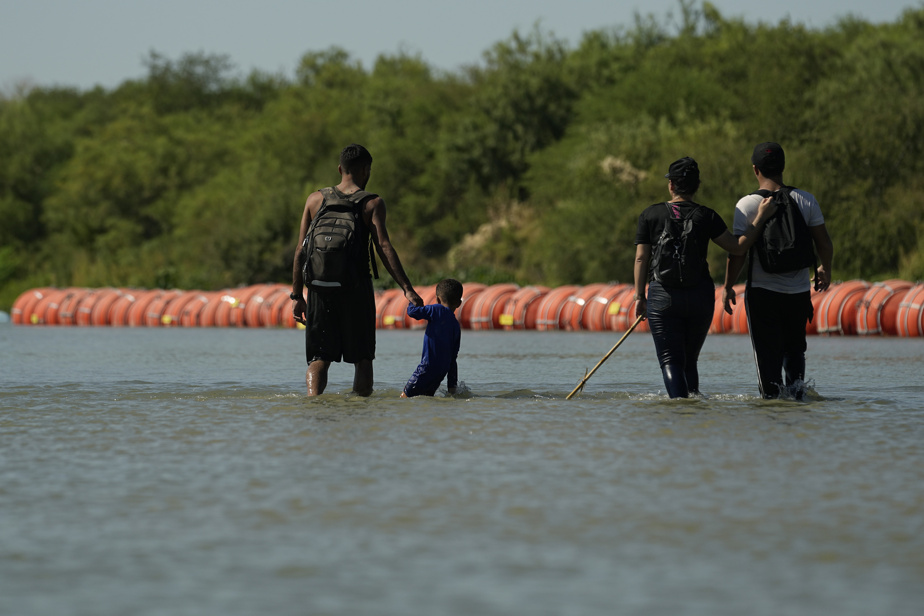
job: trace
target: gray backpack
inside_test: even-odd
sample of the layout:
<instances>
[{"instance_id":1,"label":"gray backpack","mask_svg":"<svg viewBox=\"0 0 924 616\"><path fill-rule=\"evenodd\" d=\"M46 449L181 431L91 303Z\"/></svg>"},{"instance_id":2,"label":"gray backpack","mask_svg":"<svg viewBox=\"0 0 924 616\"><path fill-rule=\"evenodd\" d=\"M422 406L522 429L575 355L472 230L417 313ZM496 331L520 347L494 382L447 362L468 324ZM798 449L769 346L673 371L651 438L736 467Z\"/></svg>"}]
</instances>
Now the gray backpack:
<instances>
[{"instance_id":1,"label":"gray backpack","mask_svg":"<svg viewBox=\"0 0 924 616\"><path fill-rule=\"evenodd\" d=\"M360 278L368 277L368 265L370 260L375 271L371 236L365 244L363 239L368 237L362 215L363 202L377 195L361 190L349 195L344 195L332 187L321 189L323 200L321 207L311 223L302 244L301 260L304 284L314 288L337 289L348 286Z\"/></svg>"}]
</instances>

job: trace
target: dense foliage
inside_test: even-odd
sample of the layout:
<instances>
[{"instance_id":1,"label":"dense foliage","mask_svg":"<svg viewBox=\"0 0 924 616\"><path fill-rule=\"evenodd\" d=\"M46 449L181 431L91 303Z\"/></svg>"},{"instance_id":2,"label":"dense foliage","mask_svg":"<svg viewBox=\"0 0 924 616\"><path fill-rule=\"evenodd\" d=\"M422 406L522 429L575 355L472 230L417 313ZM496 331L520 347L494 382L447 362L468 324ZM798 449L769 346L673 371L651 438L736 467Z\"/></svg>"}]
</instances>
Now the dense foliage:
<instances>
[{"instance_id":1,"label":"dense foliage","mask_svg":"<svg viewBox=\"0 0 924 616\"><path fill-rule=\"evenodd\" d=\"M924 278L924 103L924 9L908 10L897 23L875 25L849 18L821 31L786 21L772 26L725 19L709 4L681 0L677 15L637 17L633 27L588 32L574 49L545 32L516 33L485 52L483 62L455 73L438 73L415 55L382 55L369 71L339 48L305 54L293 78L256 72L241 78L226 57L192 54L173 61L152 52L146 79L126 82L114 90L32 86L0 97L0 306L6 309L23 289L51 285L213 288L290 280L292 255L304 199L314 189L337 182L336 159L343 144L363 142L376 157L369 187L388 202L389 229L413 280L423 283L447 274L470 281L559 284L631 280L636 218L644 206L667 197L663 175L670 161L688 154L700 162L704 182L697 200L716 209L730 224L735 200L756 188L748 159L755 142L779 140L787 150L787 182L814 192L821 202L836 247L835 279ZM709 258L717 281L724 275L724 255L715 247Z\"/></svg>"}]
</instances>

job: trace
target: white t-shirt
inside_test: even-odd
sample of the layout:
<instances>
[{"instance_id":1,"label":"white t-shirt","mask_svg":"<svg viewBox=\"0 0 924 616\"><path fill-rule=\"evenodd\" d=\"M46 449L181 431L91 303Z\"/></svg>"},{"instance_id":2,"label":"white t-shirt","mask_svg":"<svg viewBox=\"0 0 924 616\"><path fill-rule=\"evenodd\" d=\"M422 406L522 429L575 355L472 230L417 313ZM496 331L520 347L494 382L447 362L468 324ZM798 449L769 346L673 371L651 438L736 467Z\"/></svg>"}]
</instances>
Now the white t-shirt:
<instances>
[{"instance_id":1,"label":"white t-shirt","mask_svg":"<svg viewBox=\"0 0 924 616\"><path fill-rule=\"evenodd\" d=\"M764 271L758 259L754 258L753 262L750 280L752 286L781 293L792 294L799 293L811 290L811 273L808 268L792 272L777 274L771 274ZM736 205L733 226L733 232L735 236L743 235L747 227L755 218L762 198L760 195L752 194L741 198ZM819 226L825 223L824 217L817 201L813 195L800 189L793 189L791 193L793 199L798 206L808 226L813 227Z\"/></svg>"}]
</instances>

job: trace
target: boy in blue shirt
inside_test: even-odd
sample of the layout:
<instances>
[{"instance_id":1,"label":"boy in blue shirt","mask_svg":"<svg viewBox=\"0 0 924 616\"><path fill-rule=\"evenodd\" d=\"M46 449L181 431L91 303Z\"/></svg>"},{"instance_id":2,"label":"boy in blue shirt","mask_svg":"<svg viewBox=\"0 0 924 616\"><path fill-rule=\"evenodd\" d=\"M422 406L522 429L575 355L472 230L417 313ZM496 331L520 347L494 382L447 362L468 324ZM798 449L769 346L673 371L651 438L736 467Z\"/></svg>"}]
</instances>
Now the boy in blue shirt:
<instances>
[{"instance_id":1,"label":"boy in blue shirt","mask_svg":"<svg viewBox=\"0 0 924 616\"><path fill-rule=\"evenodd\" d=\"M453 279L444 279L437 284L436 291L437 303L419 307L409 303L406 314L415 319L428 321L425 332L421 362L405 386L401 396L406 398L422 395L434 396L443 378L447 378L448 393L455 394L458 379L457 358L460 347L461 327L453 312L461 305L463 289L461 283Z\"/></svg>"}]
</instances>

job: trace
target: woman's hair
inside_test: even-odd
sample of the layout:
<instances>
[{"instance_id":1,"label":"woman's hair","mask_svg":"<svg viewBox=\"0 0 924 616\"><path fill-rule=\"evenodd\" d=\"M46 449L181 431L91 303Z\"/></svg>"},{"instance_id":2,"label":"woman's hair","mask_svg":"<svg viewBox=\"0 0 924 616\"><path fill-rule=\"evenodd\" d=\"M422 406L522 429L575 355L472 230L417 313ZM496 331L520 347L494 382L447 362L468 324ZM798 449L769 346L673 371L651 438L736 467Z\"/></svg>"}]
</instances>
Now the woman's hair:
<instances>
[{"instance_id":1,"label":"woman's hair","mask_svg":"<svg viewBox=\"0 0 924 616\"><path fill-rule=\"evenodd\" d=\"M700 174L698 164L692 157L685 157L675 161L670 165L669 170L665 177L669 179L673 182L674 190L678 195L691 196L696 193L700 185Z\"/></svg>"}]
</instances>

